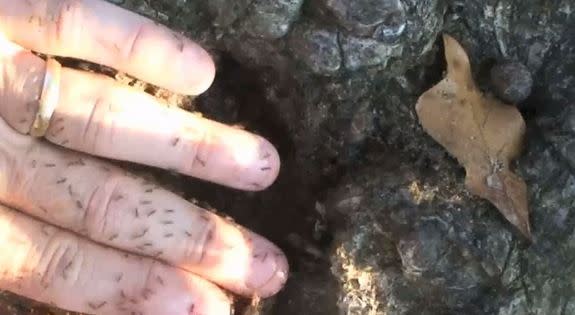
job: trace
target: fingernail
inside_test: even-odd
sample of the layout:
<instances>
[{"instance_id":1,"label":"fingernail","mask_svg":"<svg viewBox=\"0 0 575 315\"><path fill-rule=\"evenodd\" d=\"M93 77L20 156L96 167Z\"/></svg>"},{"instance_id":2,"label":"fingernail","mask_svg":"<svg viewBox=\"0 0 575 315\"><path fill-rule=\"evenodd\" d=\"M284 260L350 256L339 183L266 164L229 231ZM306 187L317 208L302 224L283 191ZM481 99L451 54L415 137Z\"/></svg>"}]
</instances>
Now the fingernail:
<instances>
[{"instance_id":1,"label":"fingernail","mask_svg":"<svg viewBox=\"0 0 575 315\"><path fill-rule=\"evenodd\" d=\"M255 244L251 265L251 273L247 281L246 286L258 296L263 298L271 296L275 294L282 289L288 277L289 267L286 257L277 247L265 239L256 241L260 244Z\"/></svg>"},{"instance_id":2,"label":"fingernail","mask_svg":"<svg viewBox=\"0 0 575 315\"><path fill-rule=\"evenodd\" d=\"M267 140L257 135L259 144L257 160L253 161L249 168L246 169L246 174L244 174L245 180L244 180L247 185L246 189L257 191L263 190L269 187L276 179L279 173L280 165L281 161L277 149Z\"/></svg>"},{"instance_id":3,"label":"fingernail","mask_svg":"<svg viewBox=\"0 0 575 315\"><path fill-rule=\"evenodd\" d=\"M186 66L181 70L187 71L181 75L186 86L188 93L192 95L199 95L206 91L211 85L215 79L216 69L213 59L209 53L197 44L186 40L185 43L186 45L184 50L185 56L182 57Z\"/></svg>"}]
</instances>

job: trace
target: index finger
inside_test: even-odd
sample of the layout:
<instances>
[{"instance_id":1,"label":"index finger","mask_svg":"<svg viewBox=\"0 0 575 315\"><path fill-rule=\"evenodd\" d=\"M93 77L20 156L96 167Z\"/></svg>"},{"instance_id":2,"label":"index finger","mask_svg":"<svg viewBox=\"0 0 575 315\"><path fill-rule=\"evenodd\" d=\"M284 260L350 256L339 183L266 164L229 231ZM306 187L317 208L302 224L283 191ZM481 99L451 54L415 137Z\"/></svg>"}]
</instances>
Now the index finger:
<instances>
[{"instance_id":1,"label":"index finger","mask_svg":"<svg viewBox=\"0 0 575 315\"><path fill-rule=\"evenodd\" d=\"M202 93L211 85L215 75L215 66L209 54L197 44L175 32L150 20L101 0L24 0L20 1L0 0L0 31L10 40L28 49L46 54L80 59L107 66L129 74L142 80L179 93L195 95Z\"/></svg>"}]
</instances>

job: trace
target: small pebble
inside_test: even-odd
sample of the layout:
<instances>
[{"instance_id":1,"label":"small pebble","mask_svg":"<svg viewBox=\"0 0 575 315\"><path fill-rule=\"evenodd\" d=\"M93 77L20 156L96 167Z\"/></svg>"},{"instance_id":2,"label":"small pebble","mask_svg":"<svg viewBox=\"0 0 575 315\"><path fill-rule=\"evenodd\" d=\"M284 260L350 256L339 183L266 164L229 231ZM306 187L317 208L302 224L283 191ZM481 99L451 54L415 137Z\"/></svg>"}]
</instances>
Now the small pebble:
<instances>
[{"instance_id":1,"label":"small pebble","mask_svg":"<svg viewBox=\"0 0 575 315\"><path fill-rule=\"evenodd\" d=\"M490 76L493 92L502 100L507 103L516 104L523 102L531 93L533 78L528 68L519 62L506 62L494 66L491 70Z\"/></svg>"}]
</instances>

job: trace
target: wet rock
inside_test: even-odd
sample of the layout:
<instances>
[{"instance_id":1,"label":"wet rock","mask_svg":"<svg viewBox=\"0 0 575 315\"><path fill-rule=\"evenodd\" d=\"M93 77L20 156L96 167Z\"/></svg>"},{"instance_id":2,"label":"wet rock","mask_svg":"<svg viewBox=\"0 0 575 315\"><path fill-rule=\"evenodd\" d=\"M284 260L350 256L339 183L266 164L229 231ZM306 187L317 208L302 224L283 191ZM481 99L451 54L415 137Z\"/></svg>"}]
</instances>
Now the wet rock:
<instances>
[{"instance_id":1,"label":"wet rock","mask_svg":"<svg viewBox=\"0 0 575 315\"><path fill-rule=\"evenodd\" d=\"M346 213L348 231L337 238L336 252L332 256L334 275L340 279L343 288L340 298L340 304L351 313L362 306L381 313L402 314L420 313L435 314L446 307L455 310L475 310L468 303L482 297L482 291L489 285L490 275L487 269L497 265L497 259L501 252L490 252L495 248L503 248L503 255L507 256L509 238L496 238L489 240L477 234L471 223L471 200L463 201L459 208L441 201L439 196L455 192L441 191L452 184L433 180L424 184L416 180L426 177L402 162L383 163L387 166L376 167L372 166L357 173L333 192L329 210ZM358 278L357 282L364 286L355 287L348 285L353 277ZM484 250L480 247L489 243L492 247ZM461 191L456 195L467 200ZM371 314L367 311L353 314ZM497 266L492 273L498 274ZM365 302L370 296L373 301Z\"/></svg>"},{"instance_id":2,"label":"wet rock","mask_svg":"<svg viewBox=\"0 0 575 315\"><path fill-rule=\"evenodd\" d=\"M532 76L528 69L523 64L515 62L509 62L505 63L499 64L492 68L490 72L491 76L491 81L494 91L499 98L505 102L513 104L517 104L522 102L530 95L533 82Z\"/></svg>"},{"instance_id":3,"label":"wet rock","mask_svg":"<svg viewBox=\"0 0 575 315\"><path fill-rule=\"evenodd\" d=\"M376 39L383 41L393 41L403 34L405 30L407 22L406 14L404 5L401 0L360 0L356 1L336 0L323 0L324 4L332 13L337 19L339 24L349 31L361 36L372 36Z\"/></svg>"},{"instance_id":4,"label":"wet rock","mask_svg":"<svg viewBox=\"0 0 575 315\"><path fill-rule=\"evenodd\" d=\"M350 144L359 143L363 143L366 139L368 137L374 133L375 129L375 120L373 116L373 108L369 102L365 102L357 105L357 109L353 115L347 135L346 139Z\"/></svg>"},{"instance_id":5,"label":"wet rock","mask_svg":"<svg viewBox=\"0 0 575 315\"><path fill-rule=\"evenodd\" d=\"M291 24L298 16L303 0L254 0L251 4L243 20L242 25L243 29L249 34L253 36L269 39L277 39L287 34Z\"/></svg>"},{"instance_id":6,"label":"wet rock","mask_svg":"<svg viewBox=\"0 0 575 315\"><path fill-rule=\"evenodd\" d=\"M533 74L543 65L546 56L550 50L562 37L567 25L573 22L573 3L569 0L558 0L542 3L535 0L507 0L503 1L493 0L455 0L451 5L454 14L447 16L447 25L446 30L464 41L464 46L472 51L473 58L479 61L486 58L509 59L518 61L527 66Z\"/></svg>"},{"instance_id":7,"label":"wet rock","mask_svg":"<svg viewBox=\"0 0 575 315\"><path fill-rule=\"evenodd\" d=\"M419 1L379 0L345 1L333 0L324 2L330 11L338 17L338 22L344 29L341 35L341 48L346 69L354 71L362 68L371 67L388 70L390 76L403 72L412 66L414 61L422 59L430 50L441 28L445 6L443 1L433 0Z\"/></svg>"},{"instance_id":8,"label":"wet rock","mask_svg":"<svg viewBox=\"0 0 575 315\"><path fill-rule=\"evenodd\" d=\"M345 67L350 70L356 70L365 67L378 65L385 68L390 60L392 58L401 56L403 52L403 47L400 45L392 45L376 41L377 40L352 37L343 37L341 45L344 57Z\"/></svg>"},{"instance_id":9,"label":"wet rock","mask_svg":"<svg viewBox=\"0 0 575 315\"><path fill-rule=\"evenodd\" d=\"M227 27L231 25L241 16L245 14L246 11L252 0L212 0L207 2L207 7L213 18L212 22L214 26L219 27Z\"/></svg>"},{"instance_id":10,"label":"wet rock","mask_svg":"<svg viewBox=\"0 0 575 315\"><path fill-rule=\"evenodd\" d=\"M542 131L544 136L549 142L560 154L562 158L568 165L571 169L575 169L575 143L572 138L575 134L575 79L573 76L575 69L575 39L573 39L573 31L566 35L566 40L556 47L551 53L548 58L549 62L546 68L539 73L540 77L543 81L535 80L536 89L541 93L533 106L541 113L537 118L537 125Z\"/></svg>"},{"instance_id":11,"label":"wet rock","mask_svg":"<svg viewBox=\"0 0 575 315\"><path fill-rule=\"evenodd\" d=\"M501 306L497 314L498 315L513 315L528 314L529 308L526 294L522 291L520 291L515 294L509 297L505 304Z\"/></svg>"},{"instance_id":12,"label":"wet rock","mask_svg":"<svg viewBox=\"0 0 575 315\"><path fill-rule=\"evenodd\" d=\"M124 1L125 0L106 0L109 2L117 5L121 5Z\"/></svg>"},{"instance_id":13,"label":"wet rock","mask_svg":"<svg viewBox=\"0 0 575 315\"><path fill-rule=\"evenodd\" d=\"M338 40L338 33L319 28L315 28L315 26L306 24L302 24L295 27L289 41L289 46L291 51L295 57L306 65L314 72L320 74L328 74L333 73L339 70L342 62L342 58Z\"/></svg>"}]
</instances>

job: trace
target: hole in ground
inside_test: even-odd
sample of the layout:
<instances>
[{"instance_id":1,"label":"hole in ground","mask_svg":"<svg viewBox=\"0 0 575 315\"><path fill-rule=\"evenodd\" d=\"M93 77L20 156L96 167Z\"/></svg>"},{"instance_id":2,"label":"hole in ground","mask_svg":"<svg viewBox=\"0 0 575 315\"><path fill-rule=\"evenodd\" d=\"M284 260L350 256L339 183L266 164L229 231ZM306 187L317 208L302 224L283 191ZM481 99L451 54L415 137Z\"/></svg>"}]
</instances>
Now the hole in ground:
<instances>
[{"instance_id":1,"label":"hole in ground","mask_svg":"<svg viewBox=\"0 0 575 315\"><path fill-rule=\"evenodd\" d=\"M240 224L263 235L282 248L290 260L290 272L296 279L305 274L321 273L330 278L328 251L332 238L328 229L318 234L317 227L323 223L323 219L316 209L316 202L320 200L326 189L333 182L316 170L320 167L316 161L307 161L299 156L294 135L289 132L294 129L289 123L295 123L294 118L299 108L294 97L297 92L296 83L282 81L269 69L249 69L241 65L229 56L223 55L218 66L218 73L213 85L208 91L197 99L197 109L207 117L227 124L238 125L267 138L277 147L282 159L282 167L279 177L272 187L263 192L251 193L243 192L187 178L186 191L190 197L204 201L213 207L230 216ZM277 296L277 305L285 305L291 297L301 293L295 280L289 280L285 292ZM247 303L240 301L236 314L245 314ZM336 286L332 286L333 296L328 297L329 303L335 307L335 298ZM286 310L282 307L272 314L284 314Z\"/></svg>"}]
</instances>

